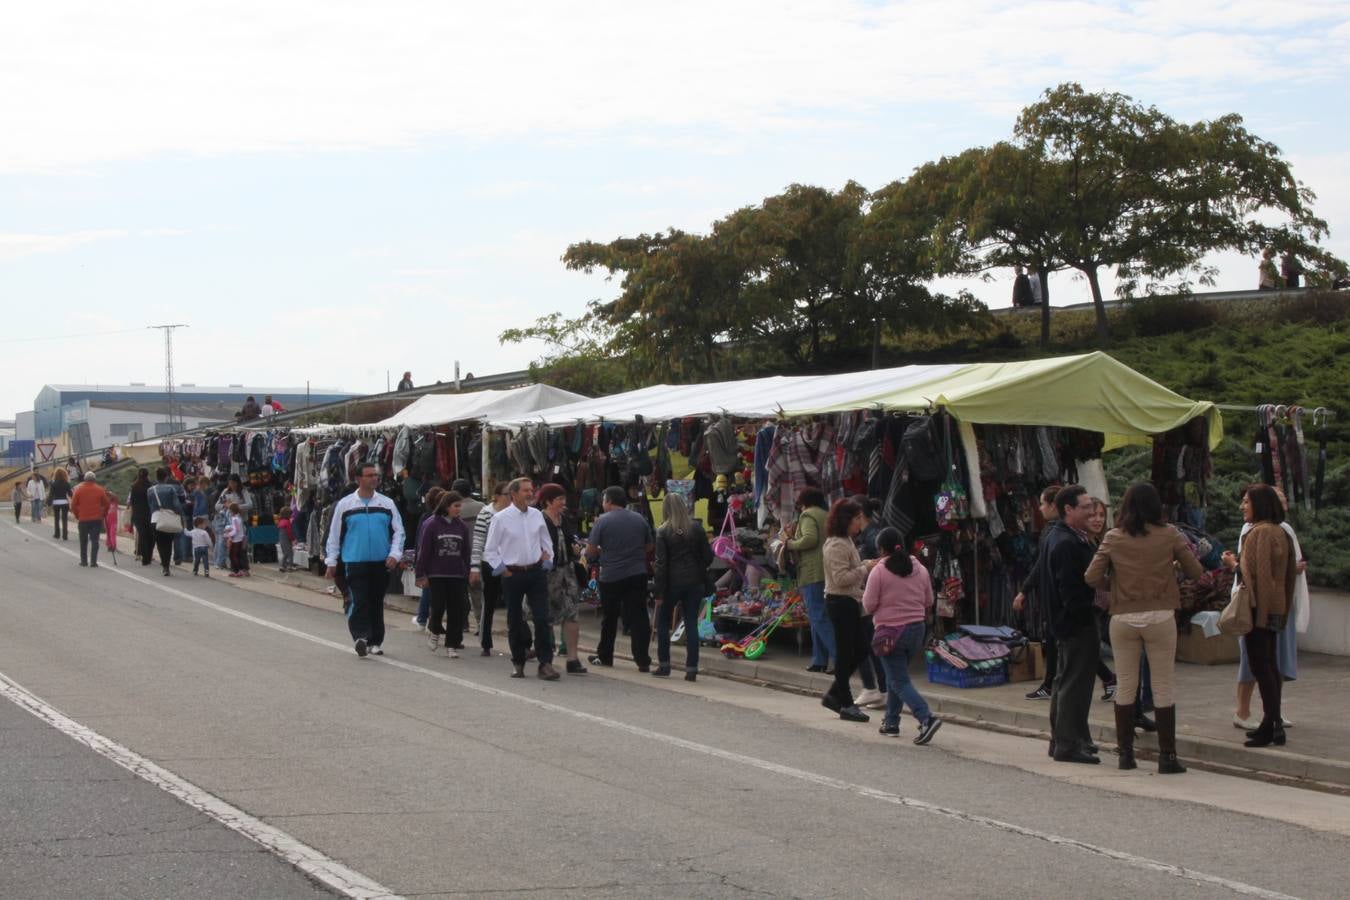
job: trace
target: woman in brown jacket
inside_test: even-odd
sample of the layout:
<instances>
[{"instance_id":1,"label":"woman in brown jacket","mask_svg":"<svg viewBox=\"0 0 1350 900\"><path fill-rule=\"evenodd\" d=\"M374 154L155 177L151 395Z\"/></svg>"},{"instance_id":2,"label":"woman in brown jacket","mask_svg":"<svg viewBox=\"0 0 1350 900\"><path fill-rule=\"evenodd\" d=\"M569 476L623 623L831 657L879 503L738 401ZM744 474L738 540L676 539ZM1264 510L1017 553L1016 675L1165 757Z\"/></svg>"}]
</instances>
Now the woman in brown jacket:
<instances>
[{"instance_id":1,"label":"woman in brown jacket","mask_svg":"<svg viewBox=\"0 0 1350 900\"><path fill-rule=\"evenodd\" d=\"M831 506L826 523L826 539L822 549L826 609L835 634L836 654L834 682L822 698L822 704L847 721L866 722L870 719L855 703L849 683L852 676L868 652L863 631L861 602L868 575L876 560L862 561L853 539L864 527L865 517L860 506L850 500L840 499Z\"/></svg>"},{"instance_id":2,"label":"woman in brown jacket","mask_svg":"<svg viewBox=\"0 0 1350 900\"><path fill-rule=\"evenodd\" d=\"M1197 579L1206 574L1179 531L1165 522L1160 495L1150 483L1131 485L1122 501L1117 527L1107 532L1084 576L1089 585L1110 591L1110 640L1116 665L1115 717L1120 769L1137 769L1133 751L1135 702L1139 684L1141 649L1148 655L1154 695L1159 747L1158 774L1176 774L1186 771L1176 757L1175 732L1176 725L1173 680L1177 634L1175 615L1181 601L1174 568L1179 564L1187 578Z\"/></svg>"},{"instance_id":3,"label":"woman in brown jacket","mask_svg":"<svg viewBox=\"0 0 1350 900\"><path fill-rule=\"evenodd\" d=\"M1285 625L1297 576L1297 557L1290 538L1280 525L1284 520L1284 511L1278 495L1270 485L1253 484L1246 489L1240 505L1244 520L1253 526L1243 539L1240 559L1230 551L1224 554L1225 567L1239 569L1241 582L1249 588L1254 600L1253 628L1243 639L1251 671L1256 680L1264 711L1260 727L1248 733L1247 748L1286 744L1286 736L1281 715L1282 678L1277 662L1277 637Z\"/></svg>"}]
</instances>

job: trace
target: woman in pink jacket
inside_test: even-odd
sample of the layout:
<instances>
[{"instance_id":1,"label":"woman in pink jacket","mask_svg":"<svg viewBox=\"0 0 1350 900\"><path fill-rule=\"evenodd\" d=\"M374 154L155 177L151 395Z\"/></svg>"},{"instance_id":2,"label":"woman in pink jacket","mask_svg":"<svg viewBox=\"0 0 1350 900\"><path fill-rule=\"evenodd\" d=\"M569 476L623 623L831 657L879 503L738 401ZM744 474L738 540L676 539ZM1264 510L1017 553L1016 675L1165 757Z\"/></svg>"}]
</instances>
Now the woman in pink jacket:
<instances>
[{"instance_id":1,"label":"woman in pink jacket","mask_svg":"<svg viewBox=\"0 0 1350 900\"><path fill-rule=\"evenodd\" d=\"M918 723L919 731L913 742L917 745L927 744L941 725L911 681L909 673L910 661L922 652L926 620L935 603L930 575L925 567L909 554L902 533L892 526L882 530L876 539L883 563L873 568L868 577L863 598L863 610L874 618L873 649L886 671L888 691L881 735L899 736L899 718L902 706L907 704Z\"/></svg>"}]
</instances>

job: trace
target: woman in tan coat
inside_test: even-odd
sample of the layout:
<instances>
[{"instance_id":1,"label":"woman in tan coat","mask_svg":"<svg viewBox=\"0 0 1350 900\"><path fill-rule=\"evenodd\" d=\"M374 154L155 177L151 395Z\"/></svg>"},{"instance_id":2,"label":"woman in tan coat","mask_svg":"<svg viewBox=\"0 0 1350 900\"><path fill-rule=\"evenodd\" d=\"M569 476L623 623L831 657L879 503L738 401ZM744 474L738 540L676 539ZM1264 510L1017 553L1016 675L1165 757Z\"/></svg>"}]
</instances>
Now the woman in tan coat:
<instances>
[{"instance_id":1,"label":"woman in tan coat","mask_svg":"<svg viewBox=\"0 0 1350 900\"><path fill-rule=\"evenodd\" d=\"M835 502L829 511L822 554L823 559L826 609L834 631L836 646L834 683L822 698L822 704L847 721L866 722L870 719L855 703L849 683L851 677L866 656L868 650L863 631L861 602L868 576L876 560L863 561L853 540L865 525L865 517L861 507L850 500L842 499Z\"/></svg>"},{"instance_id":2,"label":"woman in tan coat","mask_svg":"<svg viewBox=\"0 0 1350 900\"><path fill-rule=\"evenodd\" d=\"M1297 577L1297 556L1290 538L1281 526L1284 519L1283 506L1276 491L1267 484L1253 484L1246 489L1241 504L1244 521L1253 526L1243 539L1240 559L1230 551L1224 554L1225 567L1239 569L1241 583L1248 587L1254 600L1253 629L1242 638L1252 673L1256 680L1264 711L1260 727L1248 733L1247 748L1286 744L1286 736L1281 715L1282 678L1277 660L1277 637L1285 625Z\"/></svg>"},{"instance_id":3,"label":"woman in tan coat","mask_svg":"<svg viewBox=\"0 0 1350 900\"><path fill-rule=\"evenodd\" d=\"M1135 702L1140 678L1140 651L1146 652L1152 677L1159 745L1158 774L1176 774L1186 771L1176 757L1175 732L1176 725L1173 680L1177 634L1175 613L1181 604L1175 569L1178 564L1189 579L1202 578L1204 570L1177 529L1165 523L1160 495L1150 483L1131 485L1122 501L1117 527L1107 532L1084 576L1092 587L1110 590L1110 640L1116 665L1115 716L1120 769L1137 769L1133 751Z\"/></svg>"}]
</instances>

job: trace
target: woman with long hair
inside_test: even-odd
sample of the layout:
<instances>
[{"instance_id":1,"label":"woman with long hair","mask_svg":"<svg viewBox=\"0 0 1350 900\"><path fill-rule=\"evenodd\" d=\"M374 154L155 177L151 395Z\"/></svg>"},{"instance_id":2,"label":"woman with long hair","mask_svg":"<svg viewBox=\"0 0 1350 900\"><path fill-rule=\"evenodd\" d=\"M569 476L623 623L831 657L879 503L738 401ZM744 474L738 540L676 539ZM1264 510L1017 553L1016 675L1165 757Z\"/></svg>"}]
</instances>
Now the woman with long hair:
<instances>
[{"instance_id":1,"label":"woman with long hair","mask_svg":"<svg viewBox=\"0 0 1350 900\"><path fill-rule=\"evenodd\" d=\"M822 705L838 714L842 720L866 723L870 718L855 704L849 681L867 653L863 633L861 601L867 577L877 560L862 561L854 540L865 525L865 517L860 506L850 500L840 499L831 506L826 523L826 538L822 552L824 568L826 609L835 635L837 656L833 684L822 698Z\"/></svg>"},{"instance_id":2,"label":"woman with long hair","mask_svg":"<svg viewBox=\"0 0 1350 900\"><path fill-rule=\"evenodd\" d=\"M1173 682L1177 633L1175 614L1180 607L1180 595L1175 574L1176 565L1192 580L1204 577L1204 570L1179 531L1166 523L1160 496L1154 485L1144 482L1130 486L1122 500L1117 525L1105 535L1083 578L1090 586L1110 590L1110 641L1117 668L1118 685L1113 702L1119 753L1118 766L1123 770L1138 768L1134 755L1135 704L1140 681L1141 654L1147 652L1153 684L1159 749L1158 774L1178 774L1186 771L1176 756L1176 716Z\"/></svg>"},{"instance_id":3,"label":"woman with long hair","mask_svg":"<svg viewBox=\"0 0 1350 900\"><path fill-rule=\"evenodd\" d=\"M827 514L827 500L820 488L806 487L799 492L796 503L799 511L797 520L784 526L783 530L787 551L795 554L797 566L797 584L805 606L810 627L812 657L808 672L826 672L831 658L836 657L834 633L825 609L825 578L822 552L824 543Z\"/></svg>"},{"instance_id":4,"label":"woman with long hair","mask_svg":"<svg viewBox=\"0 0 1350 900\"><path fill-rule=\"evenodd\" d=\"M145 468L139 468L130 488L127 502L130 509L130 518L135 531L136 541L136 555L144 566L148 566L152 563L155 545L154 531L151 522L151 513L148 494L150 488L149 471Z\"/></svg>"},{"instance_id":5,"label":"woman with long hair","mask_svg":"<svg viewBox=\"0 0 1350 900\"><path fill-rule=\"evenodd\" d=\"M703 598L707 595L708 570L714 556L701 522L691 516L688 504L682 495L668 492L663 502L663 523L656 533L654 586L657 597L657 667L652 674L663 677L670 675L670 635L673 612L682 614L685 627L686 650L685 679L692 682L696 679L699 655L699 636L698 621Z\"/></svg>"},{"instance_id":6,"label":"woman with long hair","mask_svg":"<svg viewBox=\"0 0 1350 900\"><path fill-rule=\"evenodd\" d=\"M178 487L168 482L169 471L165 468L158 468L156 472L156 484L147 490L147 499L152 515L157 512L161 514L159 525L152 525L155 544L158 550L164 577L170 576L171 556L175 540L182 530L182 505L180 501Z\"/></svg>"},{"instance_id":7,"label":"woman with long hair","mask_svg":"<svg viewBox=\"0 0 1350 900\"><path fill-rule=\"evenodd\" d=\"M1297 554L1290 536L1280 527L1285 517L1278 495L1270 485L1252 484L1245 490L1241 503L1243 518L1251 527L1242 540L1240 555L1227 551L1223 558L1226 567L1238 570L1241 583L1249 589L1254 605L1251 631L1242 638L1247 659L1261 697L1263 716L1259 727L1249 732L1245 746L1256 747L1286 744L1286 735L1281 713L1282 681L1277 654L1278 635L1285 628L1298 575Z\"/></svg>"},{"instance_id":8,"label":"woman with long hair","mask_svg":"<svg viewBox=\"0 0 1350 900\"><path fill-rule=\"evenodd\" d=\"M472 537L469 527L460 517L462 496L450 490L438 495L435 506L421 524L416 542L416 585L429 590L429 613L427 621L429 647L434 653L440 645L442 634L447 658L459 658L458 650L462 648L464 613L468 600L468 579L472 546Z\"/></svg>"},{"instance_id":9,"label":"woman with long hair","mask_svg":"<svg viewBox=\"0 0 1350 900\"><path fill-rule=\"evenodd\" d=\"M66 468L57 468L53 474L48 496L48 503L53 512L54 530L53 539L69 540L68 531L70 500L73 489Z\"/></svg>"},{"instance_id":10,"label":"woman with long hair","mask_svg":"<svg viewBox=\"0 0 1350 900\"><path fill-rule=\"evenodd\" d=\"M941 725L913 684L909 675L910 662L922 652L926 621L934 605L932 583L927 569L909 553L902 532L892 527L885 527L876 534L876 544L882 560L868 576L863 598L863 608L874 620L873 648L887 673L887 695L881 735L899 736L899 717L903 706L909 707L918 724L918 733L913 742L918 745L927 744Z\"/></svg>"}]
</instances>

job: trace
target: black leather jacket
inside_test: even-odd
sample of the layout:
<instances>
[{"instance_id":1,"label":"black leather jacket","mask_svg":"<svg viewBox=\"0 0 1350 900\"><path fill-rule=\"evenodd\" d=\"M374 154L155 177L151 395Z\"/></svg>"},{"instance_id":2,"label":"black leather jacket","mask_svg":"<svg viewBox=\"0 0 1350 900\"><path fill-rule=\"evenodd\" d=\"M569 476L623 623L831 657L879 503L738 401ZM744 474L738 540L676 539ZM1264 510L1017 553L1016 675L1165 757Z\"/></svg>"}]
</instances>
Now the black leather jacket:
<instances>
[{"instance_id":1,"label":"black leather jacket","mask_svg":"<svg viewBox=\"0 0 1350 900\"><path fill-rule=\"evenodd\" d=\"M690 533L678 534L668 525L664 525L657 530L655 544L656 556L653 582L656 594L664 597L672 587L704 584L713 557L706 533L697 525Z\"/></svg>"}]
</instances>

